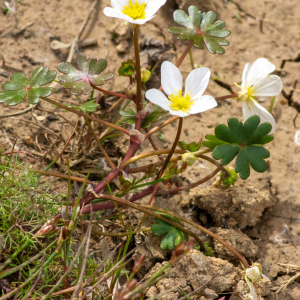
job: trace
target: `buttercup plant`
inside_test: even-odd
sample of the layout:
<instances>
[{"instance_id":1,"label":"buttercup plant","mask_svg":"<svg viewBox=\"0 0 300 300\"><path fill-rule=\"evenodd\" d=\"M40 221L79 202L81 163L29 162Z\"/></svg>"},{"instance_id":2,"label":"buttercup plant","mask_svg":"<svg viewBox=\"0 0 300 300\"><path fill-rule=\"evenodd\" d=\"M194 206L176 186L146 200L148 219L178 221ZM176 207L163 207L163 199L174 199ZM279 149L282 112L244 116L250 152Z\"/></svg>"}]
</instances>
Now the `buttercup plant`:
<instances>
[{"instance_id":1,"label":"buttercup plant","mask_svg":"<svg viewBox=\"0 0 300 300\"><path fill-rule=\"evenodd\" d=\"M124 62L117 71L119 75L128 77L128 86L124 87L126 95L103 89L102 85L113 78L114 73L102 73L110 62L103 59L88 58L83 54L77 54L77 69L70 62L62 62L57 66L61 74L57 77L62 86L78 97L92 94L86 102L72 107L58 103L49 97L52 91L51 87L43 87L55 80L56 72L42 67L37 68L28 80L23 73L12 74L11 81L2 85L4 91L0 91L0 102L15 105L21 103L27 96L30 103L35 104L41 100L83 117L83 126L93 137L111 169L110 173L98 183L89 182L86 194L82 197L88 178L86 178L78 196L74 200L71 207L67 206L65 216L59 214L51 219L34 234L36 238L56 234L59 242L58 253L63 249L66 267L68 263L68 244L79 219L85 215L111 208L126 206L156 218L156 222L151 228L156 235L165 235L161 244L162 248L172 250L182 242L191 236L200 247L201 251L205 251L205 245L197 235L183 225L188 224L217 240L231 251L246 268L247 279L252 278L248 262L232 247L215 234L195 223L170 211L164 212L150 205L156 194L162 193L171 195L184 190L189 190L206 182L221 172L224 185L234 185L237 179L237 173L243 181L250 176L250 165L254 171L262 173L268 169L266 160L271 154L262 146L272 141L276 125L273 117L257 101L256 96L275 96L281 92L282 84L279 76L269 75L276 67L266 59L261 57L252 64L246 64L243 74L240 89L237 93L214 98L206 93L211 71L205 67L198 68L189 72L183 88L183 77L179 69L182 62L194 45L200 49L207 47L210 53L222 55L226 52L222 46L228 46L229 42L225 39L230 33L223 21L217 20L214 12L200 12L196 6L190 6L187 13L181 10L174 11L174 19L181 27L169 27L169 33L178 34L178 39L191 41L175 65L167 60L161 64L161 88L147 90L147 83L152 73L146 69L141 69L138 37L139 27L152 19L166 0L111 0L111 7L106 7L103 12L107 16L127 21L133 30L134 39L135 57ZM203 113L212 108L217 109L217 102L230 98L242 100L244 123L239 116L232 116L227 122L228 126L220 123L215 129L215 135L206 135L206 140L198 144L198 136L190 145L180 140L183 118L193 114ZM130 107L120 111L121 119L112 124L94 114L99 108L93 97L95 91L112 96L128 99ZM185 172L199 158L206 160L216 168L211 174L190 184L172 188L170 184L170 179ZM128 137L130 141L126 154L116 165L106 152L102 144L111 130ZM178 126L171 149L158 149L152 139L152 134L178 120ZM136 153L147 140L154 147L153 151ZM157 162L146 165L141 164L142 158L158 156ZM132 203L151 194L149 206ZM100 137L92 124L101 124L107 128ZM129 279L126 293L130 294L137 284ZM236 156L235 171L223 167L233 161ZM119 272L110 287L113 291ZM118 188L111 188L111 182L117 182ZM167 120L160 121L164 114ZM132 232L131 228L128 234L131 239ZM139 232L144 218L137 231Z\"/></svg>"}]
</instances>

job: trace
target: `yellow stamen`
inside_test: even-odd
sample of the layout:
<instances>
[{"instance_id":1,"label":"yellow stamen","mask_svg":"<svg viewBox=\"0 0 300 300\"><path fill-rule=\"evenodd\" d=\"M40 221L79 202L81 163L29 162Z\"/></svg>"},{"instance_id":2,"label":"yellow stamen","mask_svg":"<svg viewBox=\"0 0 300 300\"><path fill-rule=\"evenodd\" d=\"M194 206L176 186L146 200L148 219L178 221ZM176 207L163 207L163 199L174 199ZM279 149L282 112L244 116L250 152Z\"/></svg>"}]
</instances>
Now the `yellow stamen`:
<instances>
[{"instance_id":1,"label":"yellow stamen","mask_svg":"<svg viewBox=\"0 0 300 300\"><path fill-rule=\"evenodd\" d=\"M145 19L146 14L145 12L145 8L146 4L145 3L141 4L138 4L138 3L136 0L134 4L132 4L132 0L129 0L128 8L126 5L122 11L124 14L130 17L134 20L141 19Z\"/></svg>"},{"instance_id":2,"label":"yellow stamen","mask_svg":"<svg viewBox=\"0 0 300 300\"><path fill-rule=\"evenodd\" d=\"M243 88L239 85L236 83L233 84L241 89L238 93L238 98L243 101L249 101L249 100L257 102L255 99L255 91L253 87L254 86L246 87L248 88Z\"/></svg>"},{"instance_id":3,"label":"yellow stamen","mask_svg":"<svg viewBox=\"0 0 300 300\"><path fill-rule=\"evenodd\" d=\"M195 102L190 100L191 98L191 96L187 92L185 96L182 96L182 92L180 89L178 92L178 95L171 94L169 97L170 101L172 102L170 105L171 109L175 111L179 111L179 110L184 112L189 113L191 106L191 105Z\"/></svg>"}]
</instances>

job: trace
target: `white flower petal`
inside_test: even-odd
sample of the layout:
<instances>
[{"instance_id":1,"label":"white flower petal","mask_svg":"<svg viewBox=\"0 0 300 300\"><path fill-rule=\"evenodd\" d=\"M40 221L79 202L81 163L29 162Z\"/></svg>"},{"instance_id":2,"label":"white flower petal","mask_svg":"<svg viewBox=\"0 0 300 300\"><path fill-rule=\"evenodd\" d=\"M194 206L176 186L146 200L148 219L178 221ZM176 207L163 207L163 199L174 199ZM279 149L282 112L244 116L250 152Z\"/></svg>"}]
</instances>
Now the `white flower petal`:
<instances>
[{"instance_id":1,"label":"white flower petal","mask_svg":"<svg viewBox=\"0 0 300 300\"><path fill-rule=\"evenodd\" d=\"M264 279L270 280L266 275L262 274L261 274Z\"/></svg>"},{"instance_id":2,"label":"white flower petal","mask_svg":"<svg viewBox=\"0 0 300 300\"><path fill-rule=\"evenodd\" d=\"M280 94L282 90L282 83L281 78L275 75L269 75L263 79L259 82L253 86L254 94L256 96L274 96Z\"/></svg>"},{"instance_id":3,"label":"white flower petal","mask_svg":"<svg viewBox=\"0 0 300 300\"><path fill-rule=\"evenodd\" d=\"M130 18L132 20L128 21L133 24L142 25L146 23L147 21L151 20L154 16L148 19L146 18L144 19L140 19L134 20Z\"/></svg>"},{"instance_id":4,"label":"white flower petal","mask_svg":"<svg viewBox=\"0 0 300 300\"><path fill-rule=\"evenodd\" d=\"M146 19L155 15L162 5L163 6L166 2L166 0L151 0L150 2L149 0L146 6Z\"/></svg>"},{"instance_id":5,"label":"white flower petal","mask_svg":"<svg viewBox=\"0 0 300 300\"><path fill-rule=\"evenodd\" d=\"M177 95L178 95L179 90L182 90L183 80L183 79L182 75L177 67L173 64L167 61L166 61L162 64L161 69L161 83L164 91L168 96L172 94Z\"/></svg>"},{"instance_id":6,"label":"white flower petal","mask_svg":"<svg viewBox=\"0 0 300 300\"><path fill-rule=\"evenodd\" d=\"M121 12L120 10L109 7L105 7L107 8L104 8L103 12L107 17L111 17L116 18L123 19L129 22L132 22L132 18L129 17Z\"/></svg>"},{"instance_id":7,"label":"white flower petal","mask_svg":"<svg viewBox=\"0 0 300 300\"><path fill-rule=\"evenodd\" d=\"M170 111L170 102L166 96L160 91L156 89L151 89L147 91L145 95L148 100L153 103L157 105L167 111Z\"/></svg>"},{"instance_id":8,"label":"white flower petal","mask_svg":"<svg viewBox=\"0 0 300 300\"><path fill-rule=\"evenodd\" d=\"M179 110L177 111L175 111L171 109L169 111L171 115L173 115L181 117L185 117L189 115L190 114L183 111Z\"/></svg>"},{"instance_id":9,"label":"white flower petal","mask_svg":"<svg viewBox=\"0 0 300 300\"><path fill-rule=\"evenodd\" d=\"M249 70L251 66L251 64L249 63L247 63L244 68L242 78L242 82L241 86L242 88L246 88L247 87L246 84L246 78Z\"/></svg>"},{"instance_id":10,"label":"white flower petal","mask_svg":"<svg viewBox=\"0 0 300 300\"><path fill-rule=\"evenodd\" d=\"M216 101L213 97L208 95L203 95L205 96L201 96L198 100L197 99L191 107L190 114L195 114L200 113L215 107L217 106L217 102Z\"/></svg>"},{"instance_id":11,"label":"white flower petal","mask_svg":"<svg viewBox=\"0 0 300 300\"><path fill-rule=\"evenodd\" d=\"M128 8L128 5L129 1L127 0L111 0L111 4L112 8L117 9L121 11L125 9L124 8L126 5Z\"/></svg>"},{"instance_id":12,"label":"white flower petal","mask_svg":"<svg viewBox=\"0 0 300 300\"><path fill-rule=\"evenodd\" d=\"M251 65L246 75L246 86L249 87L256 84L257 83L263 79L269 74L275 70L275 65L274 65L266 59L264 58L259 58Z\"/></svg>"},{"instance_id":13,"label":"white flower petal","mask_svg":"<svg viewBox=\"0 0 300 300\"><path fill-rule=\"evenodd\" d=\"M204 92L207 87L209 81L210 75L210 70L205 67L201 67L203 68L198 68L189 73L188 77L187 77L185 85L185 93L189 93L189 96L190 94L192 100L196 100L200 98Z\"/></svg>"},{"instance_id":14,"label":"white flower petal","mask_svg":"<svg viewBox=\"0 0 300 300\"><path fill-rule=\"evenodd\" d=\"M275 132L276 126L276 122L273 116L263 107L259 104L254 101L250 100L246 101L243 101L242 109L243 113L243 117L245 121L246 120L250 117L254 115L258 115L260 118L261 123L268 122L272 125L272 129L270 133L268 134L272 134Z\"/></svg>"},{"instance_id":15,"label":"white flower petal","mask_svg":"<svg viewBox=\"0 0 300 300\"><path fill-rule=\"evenodd\" d=\"M257 296L254 285L249 280L246 275L245 281L246 279L246 283L247 283L250 290L250 292L252 296L252 300L257 300Z\"/></svg>"}]
</instances>

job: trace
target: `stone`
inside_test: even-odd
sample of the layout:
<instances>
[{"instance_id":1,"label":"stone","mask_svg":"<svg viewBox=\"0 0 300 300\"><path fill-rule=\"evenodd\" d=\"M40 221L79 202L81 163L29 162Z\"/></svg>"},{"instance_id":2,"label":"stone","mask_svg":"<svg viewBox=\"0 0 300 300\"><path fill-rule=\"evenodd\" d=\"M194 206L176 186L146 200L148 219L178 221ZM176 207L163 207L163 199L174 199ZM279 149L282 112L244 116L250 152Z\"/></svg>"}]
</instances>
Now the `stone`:
<instances>
[{"instance_id":1,"label":"stone","mask_svg":"<svg viewBox=\"0 0 300 300\"><path fill-rule=\"evenodd\" d=\"M178 287L162 296L162 300L171 300L181 298L182 294L178 288L182 288L187 294L203 285L205 283L209 281L216 273L220 274L210 282L205 290L200 294L206 298L202 299L216 299L218 294L224 292L232 291L234 286L236 285L240 278L239 270L227 261L217 258L204 256L200 251L193 249L168 271L169 275L168 277L161 280L147 292L147 297L162 293L173 288ZM166 262L159 263L154 266L147 276L148 279L163 266L164 266Z\"/></svg>"},{"instance_id":2,"label":"stone","mask_svg":"<svg viewBox=\"0 0 300 300\"><path fill-rule=\"evenodd\" d=\"M237 231L233 229L211 228L210 230L217 235L234 248L244 257L253 259L257 256L258 248L252 241L249 237L240 231ZM219 257L225 259L231 259L236 257L230 250L221 244L221 243L214 239L213 241L214 245L214 250Z\"/></svg>"}]
</instances>

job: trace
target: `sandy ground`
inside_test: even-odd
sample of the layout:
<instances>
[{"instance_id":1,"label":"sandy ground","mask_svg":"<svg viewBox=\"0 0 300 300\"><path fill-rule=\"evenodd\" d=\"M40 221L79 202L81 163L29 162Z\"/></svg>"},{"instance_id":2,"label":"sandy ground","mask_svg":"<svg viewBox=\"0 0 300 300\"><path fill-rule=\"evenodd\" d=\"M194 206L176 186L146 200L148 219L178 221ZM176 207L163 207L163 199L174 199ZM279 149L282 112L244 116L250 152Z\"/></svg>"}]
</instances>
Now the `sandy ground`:
<instances>
[{"instance_id":1,"label":"sandy ground","mask_svg":"<svg viewBox=\"0 0 300 300\"><path fill-rule=\"evenodd\" d=\"M294 143L294 135L300 128L300 120L296 118L298 111L288 103L300 101L299 79L300 67L299 59L300 51L300 0L285 0L219 1L215 0L205 4L199 4L198 8L214 10L232 32L228 38L230 45L223 56L214 55L193 47L194 63L211 68L212 77L228 84L234 91L234 82L241 82L241 75L245 64L263 56L276 65L276 72L283 80L284 92L277 97L273 113L277 123L277 129L272 143L267 146L271 153L268 172L262 174L252 173L244 185L257 188L262 192L269 191L276 201L273 207L265 211L259 223L252 227L247 227L243 230L259 248L259 258L265 269L265 273L279 286L281 277L287 279L295 274L289 267L280 267L277 263L300 265L299 249L300 243L300 196L299 174L300 146ZM92 1L86 0L61 1L57 0L22 0L16 3L16 12L9 15L0 14L0 51L5 60L5 66L0 67L0 83L4 83L15 71L23 71L27 75L39 65L55 69L58 63L67 59L68 51L53 51L50 47L50 40L57 39L64 43L70 43L77 34L92 5ZM97 46L87 47L76 51L98 58L107 56L108 64L107 71L114 73L123 60L134 57L133 44L130 32L121 22L105 17L102 12L103 8L109 5L110 0L103 0L98 3L80 39L91 38L97 39ZM40 154L46 152L49 141L45 140L44 130L19 120L24 119L29 120L28 114L16 117L0 119L0 146L6 151L10 150L14 137L19 136L17 144L18 149ZM197 116L191 116L185 120L182 138L185 142L200 141L205 134L211 134L215 126L233 116L242 119L241 104L231 100L223 103L217 108ZM172 12L179 7L173 1L168 0L155 19L141 28L141 40L145 43L151 39L158 43L166 45L180 55L188 42L176 41L176 36L167 32L167 26L172 24ZM278 295L278 299L300 299L300 282L295 281L286 291ZM197 170L193 169L186 174L186 178L192 181L213 171L210 165L202 163ZM171 142L176 128L172 126L163 131L164 141L154 138L159 147L167 147ZM209 85L206 93L217 97L231 93L212 80ZM115 76L114 80L107 84L106 89L121 91L127 82L125 78ZM18 107L12 108L1 105L0 117L26 108L27 104L22 102ZM58 133L59 121L46 119L39 123ZM192 70L188 58L180 68L185 75ZM25 136L30 136L33 142L31 147L29 142L25 145ZM270 104L270 98L261 104L268 109ZM54 109L42 102L40 107L46 109ZM62 98L64 93L58 92L53 98ZM46 112L36 111L39 116L48 116ZM119 44L119 51L122 47L126 49L123 53L117 51ZM37 134L40 148L35 144ZM121 36L116 40L111 39L117 35ZM142 149L150 149L147 144ZM77 101L75 97L67 100ZM24 30L20 30L24 26L29 26ZM236 18L237 13L242 18ZM273 299L271 294L268 299Z\"/></svg>"}]
</instances>

